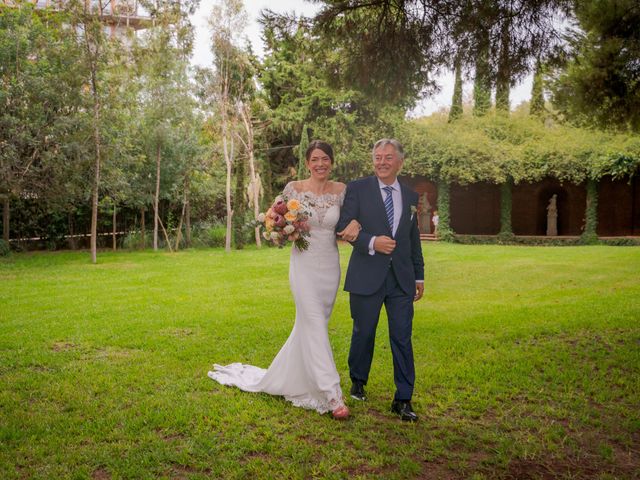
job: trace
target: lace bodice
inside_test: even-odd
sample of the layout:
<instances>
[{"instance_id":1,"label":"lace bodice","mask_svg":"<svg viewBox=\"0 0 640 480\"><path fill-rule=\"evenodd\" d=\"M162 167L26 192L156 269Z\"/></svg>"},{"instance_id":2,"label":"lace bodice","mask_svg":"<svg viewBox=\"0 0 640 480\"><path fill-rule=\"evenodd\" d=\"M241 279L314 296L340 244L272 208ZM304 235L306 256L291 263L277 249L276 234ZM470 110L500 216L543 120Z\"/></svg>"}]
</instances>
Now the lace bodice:
<instances>
[{"instance_id":1,"label":"lace bodice","mask_svg":"<svg viewBox=\"0 0 640 480\"><path fill-rule=\"evenodd\" d=\"M344 200L346 188L339 194L327 193L319 195L309 191L298 191L290 181L286 186L283 192L288 199L295 198L301 202L312 211L312 215L310 219L310 223L311 227L318 227L326 229L333 230L337 222L338 218L331 218L332 221L325 224L324 221L327 213L332 207L337 206L339 210Z\"/></svg>"}]
</instances>

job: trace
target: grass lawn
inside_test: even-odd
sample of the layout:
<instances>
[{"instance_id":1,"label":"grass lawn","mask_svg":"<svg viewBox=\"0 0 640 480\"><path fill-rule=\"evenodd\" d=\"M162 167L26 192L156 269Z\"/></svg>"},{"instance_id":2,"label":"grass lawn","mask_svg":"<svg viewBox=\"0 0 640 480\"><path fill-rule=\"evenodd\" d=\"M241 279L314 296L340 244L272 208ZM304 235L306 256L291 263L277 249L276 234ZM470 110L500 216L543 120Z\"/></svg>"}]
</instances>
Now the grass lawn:
<instances>
[{"instance_id":1,"label":"grass lawn","mask_svg":"<svg viewBox=\"0 0 640 480\"><path fill-rule=\"evenodd\" d=\"M347 423L294 407L282 399L221 386L206 377L211 364L239 361L266 367L289 335L295 311L288 287L288 250L271 249L238 251L204 250L176 253L99 253L99 265L91 265L87 252L19 254L0 261L0 478L398 478L487 478L640 478L640 249L633 247L523 247L454 245L425 243L426 298L417 304L413 330L417 380L413 406L422 419L416 424L403 424L388 411L394 387L386 318L381 319L366 404L351 404L353 416ZM351 327L347 293L340 291L330 326L331 341L345 392L349 389L347 361ZM346 246L341 249L344 270L351 250Z\"/></svg>"}]
</instances>

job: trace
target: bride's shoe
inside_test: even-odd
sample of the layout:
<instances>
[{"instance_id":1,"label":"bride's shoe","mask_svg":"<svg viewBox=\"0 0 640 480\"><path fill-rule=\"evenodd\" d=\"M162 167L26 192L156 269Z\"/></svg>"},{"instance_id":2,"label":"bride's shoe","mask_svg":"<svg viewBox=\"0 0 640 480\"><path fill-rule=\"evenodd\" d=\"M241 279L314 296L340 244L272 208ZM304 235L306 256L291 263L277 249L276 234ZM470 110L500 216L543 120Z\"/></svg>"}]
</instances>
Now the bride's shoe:
<instances>
[{"instance_id":1,"label":"bride's shoe","mask_svg":"<svg viewBox=\"0 0 640 480\"><path fill-rule=\"evenodd\" d=\"M343 420L348 418L350 413L348 408L346 405L342 405L332 411L332 415L334 419L339 420Z\"/></svg>"}]
</instances>

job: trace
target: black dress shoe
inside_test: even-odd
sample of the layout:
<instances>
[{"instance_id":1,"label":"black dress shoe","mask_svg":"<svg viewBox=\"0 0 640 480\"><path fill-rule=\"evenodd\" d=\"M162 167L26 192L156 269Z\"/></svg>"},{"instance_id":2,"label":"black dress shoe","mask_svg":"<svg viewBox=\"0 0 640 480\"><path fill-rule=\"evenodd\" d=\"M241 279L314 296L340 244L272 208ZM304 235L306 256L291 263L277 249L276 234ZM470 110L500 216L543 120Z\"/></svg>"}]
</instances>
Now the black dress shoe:
<instances>
[{"instance_id":1,"label":"black dress shoe","mask_svg":"<svg viewBox=\"0 0 640 480\"><path fill-rule=\"evenodd\" d=\"M365 401L367 397L364 389L364 385L362 383L358 382L353 382L352 385L350 392L350 396L355 399L361 401Z\"/></svg>"},{"instance_id":2,"label":"black dress shoe","mask_svg":"<svg viewBox=\"0 0 640 480\"><path fill-rule=\"evenodd\" d=\"M414 412L411 405L410 401L394 400L391 407L391 411L396 414L404 421L409 421L414 422L418 420L418 416Z\"/></svg>"}]
</instances>

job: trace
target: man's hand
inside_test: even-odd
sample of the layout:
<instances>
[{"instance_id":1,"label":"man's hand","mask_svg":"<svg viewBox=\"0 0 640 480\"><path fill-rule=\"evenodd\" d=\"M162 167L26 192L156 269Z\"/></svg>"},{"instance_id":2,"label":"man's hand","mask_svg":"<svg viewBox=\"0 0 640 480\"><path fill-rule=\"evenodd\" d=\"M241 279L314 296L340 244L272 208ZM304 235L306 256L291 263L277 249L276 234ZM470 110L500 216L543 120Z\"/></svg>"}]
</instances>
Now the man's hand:
<instances>
[{"instance_id":1,"label":"man's hand","mask_svg":"<svg viewBox=\"0 0 640 480\"><path fill-rule=\"evenodd\" d=\"M387 254L391 254L396 246L396 241L391 238L387 236L381 235L383 236L377 236L374 241L374 250L380 253Z\"/></svg>"},{"instance_id":2,"label":"man's hand","mask_svg":"<svg viewBox=\"0 0 640 480\"><path fill-rule=\"evenodd\" d=\"M424 289L424 283L422 282L416 282L416 292L414 298L414 302L419 300L423 297Z\"/></svg>"}]
</instances>

